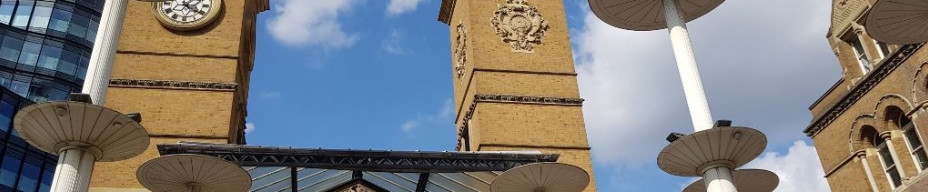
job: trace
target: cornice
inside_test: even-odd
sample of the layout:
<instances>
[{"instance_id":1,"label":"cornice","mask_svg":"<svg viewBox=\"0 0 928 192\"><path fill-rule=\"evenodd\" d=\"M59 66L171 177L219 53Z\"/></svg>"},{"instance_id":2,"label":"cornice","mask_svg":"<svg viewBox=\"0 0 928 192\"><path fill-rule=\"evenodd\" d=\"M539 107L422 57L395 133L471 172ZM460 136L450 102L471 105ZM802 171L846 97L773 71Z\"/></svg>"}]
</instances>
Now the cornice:
<instances>
[{"instance_id":1,"label":"cornice","mask_svg":"<svg viewBox=\"0 0 928 192\"><path fill-rule=\"evenodd\" d=\"M128 79L111 79L109 85L111 87L134 88L168 89L185 90L221 91L228 92L233 92L238 89L238 85L233 83L209 82L193 82L183 81L161 80L150 80Z\"/></svg>"},{"instance_id":2,"label":"cornice","mask_svg":"<svg viewBox=\"0 0 928 192\"><path fill-rule=\"evenodd\" d=\"M571 98L549 97L527 96L505 95L475 95L475 99L474 102L487 102L510 103L533 104L558 105L581 106L585 100L581 98Z\"/></svg>"},{"instance_id":3,"label":"cornice","mask_svg":"<svg viewBox=\"0 0 928 192\"><path fill-rule=\"evenodd\" d=\"M438 17L438 21L439 21L445 24L449 24L450 26L450 21L453 15L454 10L456 3L457 0L442 0L442 2Z\"/></svg>"},{"instance_id":4,"label":"cornice","mask_svg":"<svg viewBox=\"0 0 928 192\"><path fill-rule=\"evenodd\" d=\"M174 57L189 57L202 58L223 59L240 59L242 55L214 55L202 54L180 53L154 52L146 51L126 50L117 50L117 54L122 54L145 55L163 56Z\"/></svg>"},{"instance_id":5,"label":"cornice","mask_svg":"<svg viewBox=\"0 0 928 192\"><path fill-rule=\"evenodd\" d=\"M823 130L832 123L840 116L895 70L912 56L915 51L923 47L924 43L918 44L905 45L886 59L867 75L850 90L842 96L840 100L828 107L824 114L813 120L811 124L803 131L808 137L813 137Z\"/></svg>"},{"instance_id":6,"label":"cornice","mask_svg":"<svg viewBox=\"0 0 928 192\"><path fill-rule=\"evenodd\" d=\"M255 1L257 4L255 12L258 13L270 10L270 5L269 0L252 0Z\"/></svg>"}]
</instances>

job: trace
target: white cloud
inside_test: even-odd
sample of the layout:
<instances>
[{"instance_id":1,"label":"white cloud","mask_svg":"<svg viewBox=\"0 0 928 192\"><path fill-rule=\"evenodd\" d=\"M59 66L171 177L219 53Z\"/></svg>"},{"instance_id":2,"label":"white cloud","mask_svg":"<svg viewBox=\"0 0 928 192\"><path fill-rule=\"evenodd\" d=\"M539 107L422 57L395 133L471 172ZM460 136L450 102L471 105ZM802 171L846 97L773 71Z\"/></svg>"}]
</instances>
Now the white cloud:
<instances>
[{"instance_id":1,"label":"white cloud","mask_svg":"<svg viewBox=\"0 0 928 192\"><path fill-rule=\"evenodd\" d=\"M420 123L419 124L419 120L409 120L405 122L400 126L402 131L407 133L419 127Z\"/></svg>"},{"instance_id":2,"label":"white cloud","mask_svg":"<svg viewBox=\"0 0 928 192\"><path fill-rule=\"evenodd\" d=\"M777 174L780 179L780 183L778 187L775 191L780 192L819 192L830 191L828 184L824 177L824 172L814 147L807 144L803 141L796 141L788 150L787 154L782 154L774 152L768 152L763 155L754 161L744 167L757 168L768 170Z\"/></svg>"},{"instance_id":3,"label":"white cloud","mask_svg":"<svg viewBox=\"0 0 928 192\"><path fill-rule=\"evenodd\" d=\"M410 53L403 47L402 42L402 35L398 29L394 28L390 30L390 35L384 39L381 43L381 48L388 53L397 55L408 54Z\"/></svg>"},{"instance_id":4,"label":"white cloud","mask_svg":"<svg viewBox=\"0 0 928 192\"><path fill-rule=\"evenodd\" d=\"M328 48L341 48L353 46L358 39L358 36L354 34L349 34L344 31L338 20L340 14L350 11L357 0L326 0L322 1L300 0L278 0L274 8L275 14L270 20L267 26L270 33L276 40L282 44L290 46L318 46Z\"/></svg>"},{"instance_id":5,"label":"white cloud","mask_svg":"<svg viewBox=\"0 0 928 192\"><path fill-rule=\"evenodd\" d=\"M413 130L417 129L423 124L437 124L446 123L451 120L452 116L454 113L454 104L453 100L449 98L444 101L442 106L437 111L433 112L427 113L429 115L422 115L422 112L414 118L406 121L400 125L400 130L407 134L411 134Z\"/></svg>"},{"instance_id":6,"label":"white cloud","mask_svg":"<svg viewBox=\"0 0 928 192\"><path fill-rule=\"evenodd\" d=\"M281 97L282 96L280 92L274 91L261 91L258 95L259 98L264 99L276 99Z\"/></svg>"},{"instance_id":7,"label":"white cloud","mask_svg":"<svg viewBox=\"0 0 928 192\"><path fill-rule=\"evenodd\" d=\"M805 108L837 80L841 72L824 36L828 28L831 2L798 0L776 1L727 1L714 11L688 24L709 102L715 119L733 119L735 124L756 128L766 133L772 146L784 146L804 137L801 132L811 117ZM583 108L595 162L620 167L639 167L646 164L653 164L658 153L668 143L663 139L671 132L691 133L692 129L667 30L642 32L619 29L604 23L588 11L582 16L583 28L572 30L581 96L588 100Z\"/></svg>"},{"instance_id":8,"label":"white cloud","mask_svg":"<svg viewBox=\"0 0 928 192\"><path fill-rule=\"evenodd\" d=\"M390 0L386 10L387 15L392 16L400 15L408 12L415 11L418 5L419 4L425 1L426 0Z\"/></svg>"},{"instance_id":9,"label":"white cloud","mask_svg":"<svg viewBox=\"0 0 928 192\"><path fill-rule=\"evenodd\" d=\"M246 127L245 131L246 133L250 133L256 130L254 129L256 128L254 123L246 123Z\"/></svg>"},{"instance_id":10,"label":"white cloud","mask_svg":"<svg viewBox=\"0 0 928 192\"><path fill-rule=\"evenodd\" d=\"M454 101L451 99L447 99L444 103L440 111L440 115L438 115L442 118L450 118L453 114L454 116L455 111L454 106L455 108Z\"/></svg>"}]
</instances>

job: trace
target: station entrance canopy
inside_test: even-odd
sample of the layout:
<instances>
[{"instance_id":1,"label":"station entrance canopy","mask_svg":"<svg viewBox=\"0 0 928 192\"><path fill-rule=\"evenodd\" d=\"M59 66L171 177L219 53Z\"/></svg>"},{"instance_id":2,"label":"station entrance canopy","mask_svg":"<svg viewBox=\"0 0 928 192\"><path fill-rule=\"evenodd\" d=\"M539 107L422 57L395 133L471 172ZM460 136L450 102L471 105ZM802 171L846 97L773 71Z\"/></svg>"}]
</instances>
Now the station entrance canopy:
<instances>
[{"instance_id":1,"label":"station entrance canopy","mask_svg":"<svg viewBox=\"0 0 928 192\"><path fill-rule=\"evenodd\" d=\"M439 152L405 151L351 150L314 149L217 144L188 143L183 142L176 144L163 144L157 146L161 155L188 154L196 154L217 157L238 164L252 176L251 192L288 192L345 191L358 190L403 192L469 192L490 191L490 185L494 179L508 170L519 166L537 163L556 162L560 155L535 152Z\"/></svg>"}]
</instances>

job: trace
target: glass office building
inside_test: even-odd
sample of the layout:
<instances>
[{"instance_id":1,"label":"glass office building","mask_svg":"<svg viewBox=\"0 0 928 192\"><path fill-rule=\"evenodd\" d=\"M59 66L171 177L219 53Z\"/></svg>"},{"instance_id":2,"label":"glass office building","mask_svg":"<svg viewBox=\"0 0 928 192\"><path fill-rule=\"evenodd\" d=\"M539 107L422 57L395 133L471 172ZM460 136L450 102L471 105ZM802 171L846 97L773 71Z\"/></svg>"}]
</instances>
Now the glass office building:
<instances>
[{"instance_id":1,"label":"glass office building","mask_svg":"<svg viewBox=\"0 0 928 192\"><path fill-rule=\"evenodd\" d=\"M66 100L70 92L80 92L92 49L104 0L0 0L0 87L0 153L0 192L11 191L33 192L38 191L49 191L57 157L40 151L32 147L19 137L12 128L12 119L18 110L33 103L51 100Z\"/></svg>"}]
</instances>

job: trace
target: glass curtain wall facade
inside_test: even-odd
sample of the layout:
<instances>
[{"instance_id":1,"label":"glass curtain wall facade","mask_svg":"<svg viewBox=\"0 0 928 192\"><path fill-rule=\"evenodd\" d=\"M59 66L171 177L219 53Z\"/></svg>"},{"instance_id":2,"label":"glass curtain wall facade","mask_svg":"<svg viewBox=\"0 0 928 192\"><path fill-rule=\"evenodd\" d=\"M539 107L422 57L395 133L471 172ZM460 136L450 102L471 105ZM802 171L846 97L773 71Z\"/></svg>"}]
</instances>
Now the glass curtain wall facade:
<instances>
[{"instance_id":1,"label":"glass curtain wall facade","mask_svg":"<svg viewBox=\"0 0 928 192\"><path fill-rule=\"evenodd\" d=\"M12 127L12 119L18 110L33 103L52 100L66 100L70 92L80 92L92 49L104 0L0 0L0 88L0 144L0 192L13 191L21 192L49 191L57 157L40 151L30 146L16 134Z\"/></svg>"}]
</instances>

